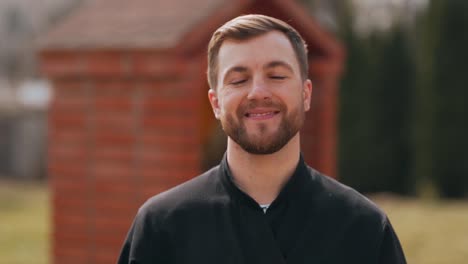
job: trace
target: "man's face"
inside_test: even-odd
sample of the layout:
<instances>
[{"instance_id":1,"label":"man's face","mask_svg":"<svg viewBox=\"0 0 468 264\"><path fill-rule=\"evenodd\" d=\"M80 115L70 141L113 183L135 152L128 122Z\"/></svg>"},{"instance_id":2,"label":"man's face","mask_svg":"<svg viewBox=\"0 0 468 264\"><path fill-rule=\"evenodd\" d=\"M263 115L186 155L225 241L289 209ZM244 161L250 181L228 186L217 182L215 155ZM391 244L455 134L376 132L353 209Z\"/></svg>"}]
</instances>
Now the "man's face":
<instances>
[{"instance_id":1,"label":"man's face","mask_svg":"<svg viewBox=\"0 0 468 264\"><path fill-rule=\"evenodd\" d=\"M218 85L215 91L210 89L209 98L215 113L216 118L220 120L224 130L229 137L246 151L252 154L272 154L284 147L298 132L303 125L305 112L309 110L311 90L312 86L310 80L303 81L300 75L300 69L293 48L286 36L280 32L274 31L245 41L226 40L221 46L218 56Z\"/></svg>"}]
</instances>

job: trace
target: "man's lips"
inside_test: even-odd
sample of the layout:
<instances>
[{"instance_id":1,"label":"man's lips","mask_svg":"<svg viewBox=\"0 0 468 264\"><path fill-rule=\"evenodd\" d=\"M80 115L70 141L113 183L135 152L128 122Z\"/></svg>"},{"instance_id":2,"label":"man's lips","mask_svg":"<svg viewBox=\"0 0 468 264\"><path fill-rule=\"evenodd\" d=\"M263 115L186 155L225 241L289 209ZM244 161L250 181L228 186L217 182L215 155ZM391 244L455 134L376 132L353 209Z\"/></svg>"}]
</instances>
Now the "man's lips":
<instances>
[{"instance_id":1,"label":"man's lips","mask_svg":"<svg viewBox=\"0 0 468 264\"><path fill-rule=\"evenodd\" d=\"M255 110L247 111L244 116L249 119L258 120L263 120L271 118L275 116L281 112L278 110L265 110L253 109Z\"/></svg>"}]
</instances>

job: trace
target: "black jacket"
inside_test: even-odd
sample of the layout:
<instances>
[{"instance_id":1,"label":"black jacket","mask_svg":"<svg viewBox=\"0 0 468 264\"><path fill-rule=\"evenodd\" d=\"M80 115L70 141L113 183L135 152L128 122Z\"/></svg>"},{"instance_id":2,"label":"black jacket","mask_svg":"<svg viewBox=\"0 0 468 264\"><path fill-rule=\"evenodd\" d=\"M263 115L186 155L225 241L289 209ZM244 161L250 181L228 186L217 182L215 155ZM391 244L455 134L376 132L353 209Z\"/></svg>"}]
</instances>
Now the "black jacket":
<instances>
[{"instance_id":1,"label":"black jacket","mask_svg":"<svg viewBox=\"0 0 468 264\"><path fill-rule=\"evenodd\" d=\"M345 186L307 166L301 157L295 172L278 196L265 213L253 199L236 187L232 181L227 161L225 156L220 165L197 177L170 190L152 197L139 210L122 249L118 264L178 263L229 264L285 264L307 263L314 264L348 264L352 263L367 264L397 264L406 263L399 241L387 217L376 205L354 190Z\"/></svg>"}]
</instances>

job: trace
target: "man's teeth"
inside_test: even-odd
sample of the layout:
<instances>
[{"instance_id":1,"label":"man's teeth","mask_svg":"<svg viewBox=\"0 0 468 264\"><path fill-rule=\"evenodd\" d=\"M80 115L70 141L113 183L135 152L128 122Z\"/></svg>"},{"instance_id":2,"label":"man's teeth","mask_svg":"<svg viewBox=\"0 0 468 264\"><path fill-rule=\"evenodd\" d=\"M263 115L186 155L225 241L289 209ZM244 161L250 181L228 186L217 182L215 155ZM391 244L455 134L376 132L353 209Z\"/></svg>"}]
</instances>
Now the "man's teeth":
<instances>
[{"instance_id":1,"label":"man's teeth","mask_svg":"<svg viewBox=\"0 0 468 264\"><path fill-rule=\"evenodd\" d=\"M264 116L271 115L274 113L272 112L266 112L264 113L250 113L249 116L252 117L260 117Z\"/></svg>"}]
</instances>

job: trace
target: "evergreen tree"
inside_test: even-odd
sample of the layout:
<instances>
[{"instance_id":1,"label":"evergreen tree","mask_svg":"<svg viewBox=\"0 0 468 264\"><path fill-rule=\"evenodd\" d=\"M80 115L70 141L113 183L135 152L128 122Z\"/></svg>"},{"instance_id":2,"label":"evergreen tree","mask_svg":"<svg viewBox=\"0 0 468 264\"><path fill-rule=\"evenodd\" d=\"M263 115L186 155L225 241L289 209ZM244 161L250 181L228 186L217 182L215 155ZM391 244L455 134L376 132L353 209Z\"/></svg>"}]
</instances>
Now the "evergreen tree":
<instances>
[{"instance_id":1,"label":"evergreen tree","mask_svg":"<svg viewBox=\"0 0 468 264\"><path fill-rule=\"evenodd\" d=\"M347 50L347 69L342 82L341 91L339 157L340 180L364 192L388 191L403 194L414 193L414 181L411 176L410 113L414 82L414 67L405 34L401 28L396 28L388 33L374 33L369 36L357 38L350 27L348 33L343 34Z\"/></svg>"},{"instance_id":2,"label":"evergreen tree","mask_svg":"<svg viewBox=\"0 0 468 264\"><path fill-rule=\"evenodd\" d=\"M420 15L416 21L416 25L409 36L412 47L412 51L416 64L416 80L412 106L412 141L411 145L413 155L412 174L417 181L419 194L424 196L434 194L435 187L434 176L435 161L434 152L434 143L435 113L437 98L435 91L435 78L436 66L434 54L438 44L437 40L440 30L440 25L443 1L431 1L425 12Z\"/></svg>"},{"instance_id":3,"label":"evergreen tree","mask_svg":"<svg viewBox=\"0 0 468 264\"><path fill-rule=\"evenodd\" d=\"M468 77L466 64L468 60L468 16L466 16L468 9L468 1L444 1L445 5L437 48L435 52L436 69L435 80L435 89L438 103L436 109L434 139L435 146L434 151L435 162L434 174L441 192L444 197L458 198L468 195L468 109L466 102L468 95Z\"/></svg>"},{"instance_id":4,"label":"evergreen tree","mask_svg":"<svg viewBox=\"0 0 468 264\"><path fill-rule=\"evenodd\" d=\"M374 69L375 83L373 86L375 96L374 100L375 126L374 145L372 151L373 162L375 165L375 174L379 181L380 189L402 194L408 194L413 192L414 188L414 182L410 174L411 162L410 129L410 119L411 99L413 94L414 80L414 66L409 49L405 33L401 27L395 27L388 35L384 36L380 54L375 54L378 56L378 62Z\"/></svg>"}]
</instances>

